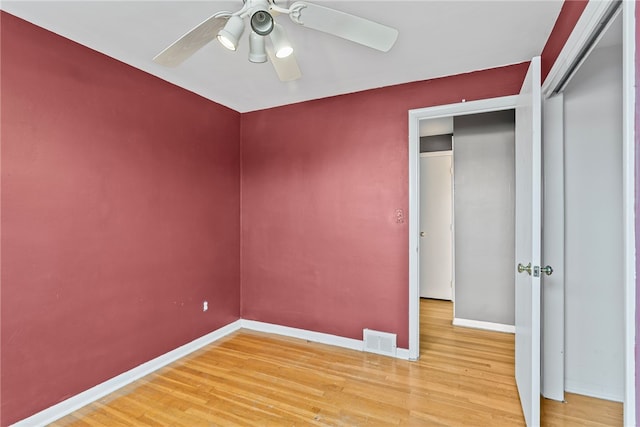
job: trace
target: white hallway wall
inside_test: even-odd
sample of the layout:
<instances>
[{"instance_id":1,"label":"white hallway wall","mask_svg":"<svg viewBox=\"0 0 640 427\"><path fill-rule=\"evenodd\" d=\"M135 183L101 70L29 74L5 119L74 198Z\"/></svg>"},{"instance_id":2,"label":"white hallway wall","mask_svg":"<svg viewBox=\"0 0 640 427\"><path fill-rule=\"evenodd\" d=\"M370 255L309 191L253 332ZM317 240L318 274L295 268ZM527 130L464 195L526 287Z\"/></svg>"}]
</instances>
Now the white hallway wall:
<instances>
[{"instance_id":1,"label":"white hallway wall","mask_svg":"<svg viewBox=\"0 0 640 427\"><path fill-rule=\"evenodd\" d=\"M455 319L473 320L503 325L515 325L514 251L515 243L515 160L514 155L515 133L515 110L508 110L486 113L454 117L454 165L455 267Z\"/></svg>"}]
</instances>

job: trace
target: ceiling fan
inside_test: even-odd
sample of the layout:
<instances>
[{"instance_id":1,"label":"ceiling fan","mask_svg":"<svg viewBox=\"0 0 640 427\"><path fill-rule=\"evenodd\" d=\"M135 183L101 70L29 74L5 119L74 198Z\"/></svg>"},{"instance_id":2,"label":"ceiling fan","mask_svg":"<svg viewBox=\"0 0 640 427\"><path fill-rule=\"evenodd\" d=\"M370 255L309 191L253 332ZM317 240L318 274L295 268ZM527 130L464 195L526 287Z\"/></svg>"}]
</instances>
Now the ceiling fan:
<instances>
[{"instance_id":1,"label":"ceiling fan","mask_svg":"<svg viewBox=\"0 0 640 427\"><path fill-rule=\"evenodd\" d=\"M244 19L248 19L251 29L249 36L249 61L256 63L266 62L268 56L278 76L281 81L292 81L301 77L301 73L294 55L292 46L288 39L283 26L273 19L282 13L288 15L293 22L305 27L331 34L383 52L389 51L396 41L398 34L396 29L359 17L330 8L302 1L295 2L287 8L277 6L274 0L243 0L244 4L241 10L234 13L223 11L216 13L189 31L152 59L157 63L169 67L177 66L215 38L227 49L235 51L245 27ZM266 42L266 38L270 39L270 46Z\"/></svg>"}]
</instances>

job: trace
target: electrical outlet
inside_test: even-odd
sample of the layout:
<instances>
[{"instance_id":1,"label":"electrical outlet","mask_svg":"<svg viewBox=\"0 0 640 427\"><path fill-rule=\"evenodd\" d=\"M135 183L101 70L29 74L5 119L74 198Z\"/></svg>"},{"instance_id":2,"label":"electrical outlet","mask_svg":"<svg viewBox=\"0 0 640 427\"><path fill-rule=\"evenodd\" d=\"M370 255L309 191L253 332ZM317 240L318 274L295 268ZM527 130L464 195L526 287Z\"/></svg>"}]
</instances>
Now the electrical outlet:
<instances>
[{"instance_id":1,"label":"electrical outlet","mask_svg":"<svg viewBox=\"0 0 640 427\"><path fill-rule=\"evenodd\" d=\"M205 301L203 303L203 312L206 312L208 309L208 303L209 302Z\"/></svg>"}]
</instances>

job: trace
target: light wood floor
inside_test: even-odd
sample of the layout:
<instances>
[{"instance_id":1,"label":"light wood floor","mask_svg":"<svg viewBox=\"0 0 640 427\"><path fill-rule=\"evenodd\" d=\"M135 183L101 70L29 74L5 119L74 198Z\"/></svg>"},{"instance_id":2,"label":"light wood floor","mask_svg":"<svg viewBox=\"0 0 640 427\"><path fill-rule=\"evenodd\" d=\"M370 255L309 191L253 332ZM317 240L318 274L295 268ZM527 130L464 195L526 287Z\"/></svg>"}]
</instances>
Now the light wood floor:
<instances>
[{"instance_id":1,"label":"light wood floor","mask_svg":"<svg viewBox=\"0 0 640 427\"><path fill-rule=\"evenodd\" d=\"M451 326L452 306L450 302L423 300L421 308L421 357L419 362L403 361L381 356L243 330L233 334L102 399L56 422L53 426L114 426L118 425L189 426L301 426L308 425L331 426L438 426L442 425L477 426L524 426L514 379L514 335L455 327ZM543 426L622 426L622 404L567 394L567 404L542 399Z\"/></svg>"}]
</instances>

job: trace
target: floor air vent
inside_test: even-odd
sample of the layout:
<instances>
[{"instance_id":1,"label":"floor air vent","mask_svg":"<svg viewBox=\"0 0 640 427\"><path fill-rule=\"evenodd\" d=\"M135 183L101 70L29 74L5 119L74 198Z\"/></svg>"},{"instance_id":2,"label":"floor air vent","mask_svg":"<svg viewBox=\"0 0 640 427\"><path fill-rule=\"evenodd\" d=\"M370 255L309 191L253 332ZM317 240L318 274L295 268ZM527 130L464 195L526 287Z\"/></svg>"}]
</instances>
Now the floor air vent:
<instances>
[{"instance_id":1,"label":"floor air vent","mask_svg":"<svg viewBox=\"0 0 640 427\"><path fill-rule=\"evenodd\" d=\"M389 356L396 357L396 334L377 331L368 329L363 329L364 351Z\"/></svg>"}]
</instances>

